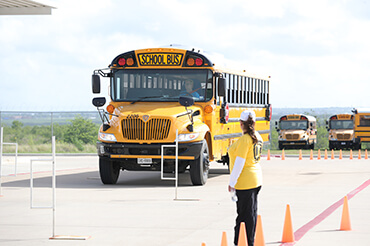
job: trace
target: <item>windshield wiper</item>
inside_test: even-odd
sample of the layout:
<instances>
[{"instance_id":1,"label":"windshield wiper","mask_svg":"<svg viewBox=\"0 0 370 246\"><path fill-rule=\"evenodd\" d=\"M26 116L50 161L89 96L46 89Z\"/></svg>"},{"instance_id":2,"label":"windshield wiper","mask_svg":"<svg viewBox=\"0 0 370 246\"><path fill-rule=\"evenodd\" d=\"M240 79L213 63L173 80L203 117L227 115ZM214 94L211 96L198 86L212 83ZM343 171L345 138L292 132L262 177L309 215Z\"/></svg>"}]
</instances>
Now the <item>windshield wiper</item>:
<instances>
[{"instance_id":1,"label":"windshield wiper","mask_svg":"<svg viewBox=\"0 0 370 246\"><path fill-rule=\"evenodd\" d=\"M164 96L147 96L145 97L141 97L137 100L136 101L132 101L131 104L133 104L137 102L141 101L145 99L152 98L160 98Z\"/></svg>"}]
</instances>

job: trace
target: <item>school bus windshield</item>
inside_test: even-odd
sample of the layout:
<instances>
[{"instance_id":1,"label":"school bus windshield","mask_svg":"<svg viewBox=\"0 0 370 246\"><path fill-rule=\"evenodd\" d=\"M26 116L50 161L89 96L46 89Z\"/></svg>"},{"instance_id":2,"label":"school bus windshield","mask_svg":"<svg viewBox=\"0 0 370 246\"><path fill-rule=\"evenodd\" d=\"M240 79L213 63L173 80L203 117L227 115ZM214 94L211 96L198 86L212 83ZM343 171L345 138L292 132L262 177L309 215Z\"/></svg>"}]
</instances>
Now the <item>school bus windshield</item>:
<instances>
[{"instance_id":1,"label":"school bus windshield","mask_svg":"<svg viewBox=\"0 0 370 246\"><path fill-rule=\"evenodd\" d=\"M301 120L299 121L281 121L280 124L280 129L287 130L295 130L299 129L306 130L308 127L308 121Z\"/></svg>"},{"instance_id":2,"label":"school bus windshield","mask_svg":"<svg viewBox=\"0 0 370 246\"><path fill-rule=\"evenodd\" d=\"M353 129L353 120L334 120L330 121L330 128L333 129Z\"/></svg>"},{"instance_id":3,"label":"school bus windshield","mask_svg":"<svg viewBox=\"0 0 370 246\"><path fill-rule=\"evenodd\" d=\"M212 74L211 70L189 70L150 69L140 70L139 68L134 70L117 70L112 73L114 73L111 82L111 95L113 101L133 101L131 102L142 101L161 102L178 101L180 96L184 96L193 97L195 101L208 101L213 97L212 78Z\"/></svg>"}]
</instances>

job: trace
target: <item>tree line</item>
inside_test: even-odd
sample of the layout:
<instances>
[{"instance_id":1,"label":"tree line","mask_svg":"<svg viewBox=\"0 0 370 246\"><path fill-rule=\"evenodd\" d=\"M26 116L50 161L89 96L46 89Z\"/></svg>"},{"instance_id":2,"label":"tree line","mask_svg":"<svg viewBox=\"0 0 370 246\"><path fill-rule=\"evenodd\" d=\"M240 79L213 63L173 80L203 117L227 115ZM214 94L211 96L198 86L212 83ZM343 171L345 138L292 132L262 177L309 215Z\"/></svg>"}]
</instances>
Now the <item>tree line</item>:
<instances>
[{"instance_id":1,"label":"tree line","mask_svg":"<svg viewBox=\"0 0 370 246\"><path fill-rule=\"evenodd\" d=\"M86 119L81 116L77 116L72 120L70 120L70 124L58 124L38 126L28 126L17 120L14 120L10 126L4 125L4 142L18 143L18 145L37 145L46 144L51 142L51 136L54 135L56 139L57 143L65 143L72 144L80 150L84 150L84 145L89 144L96 144L99 125L94 123L90 119Z\"/></svg>"},{"instance_id":2,"label":"tree line","mask_svg":"<svg viewBox=\"0 0 370 246\"><path fill-rule=\"evenodd\" d=\"M70 124L66 124L40 125L33 126L25 125L21 122L17 120L12 121L11 125L4 125L4 142L18 143L18 145L28 145L30 146L46 144L50 144L52 133L56 138L57 144L61 144L64 143L73 145L80 151L84 150L84 145L95 145L97 140L97 136L100 125L92 122L92 120L84 118L78 114L74 119L69 121ZM326 118L317 117L317 142L314 149L328 149L329 145L328 136L328 132L326 128ZM270 135L271 142L270 149L278 149L278 134L275 128L275 122L273 119L270 124L271 136Z\"/></svg>"}]
</instances>

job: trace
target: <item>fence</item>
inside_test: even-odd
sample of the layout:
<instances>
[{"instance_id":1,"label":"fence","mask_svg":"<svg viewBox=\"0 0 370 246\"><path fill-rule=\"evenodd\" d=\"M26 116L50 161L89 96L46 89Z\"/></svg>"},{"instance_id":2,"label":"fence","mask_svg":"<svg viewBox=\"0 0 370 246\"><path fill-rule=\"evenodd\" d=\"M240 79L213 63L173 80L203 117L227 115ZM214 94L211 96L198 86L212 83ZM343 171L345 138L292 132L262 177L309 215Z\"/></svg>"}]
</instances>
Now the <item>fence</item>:
<instances>
[{"instance_id":1,"label":"fence","mask_svg":"<svg viewBox=\"0 0 370 246\"><path fill-rule=\"evenodd\" d=\"M93 151L92 147L95 143L97 135L97 130L101 122L98 111L51 112L0 111L0 126L4 127L4 141L17 143L21 146L20 153L38 153L45 152L45 148L49 153L49 147L45 146L51 144L50 140L52 136L56 136L58 140L58 151L65 152L80 150L88 151L89 152ZM77 132L73 133L75 128L73 124L74 120L79 117L87 121L83 121ZM80 142L81 132L83 132L89 136L89 140L84 139ZM15 152L10 147L6 147L5 153ZM66 133L67 128L73 128L73 130L69 130L69 137ZM66 144L61 147L60 143ZM86 147L87 142L90 146ZM73 134L77 135L71 137Z\"/></svg>"}]
</instances>

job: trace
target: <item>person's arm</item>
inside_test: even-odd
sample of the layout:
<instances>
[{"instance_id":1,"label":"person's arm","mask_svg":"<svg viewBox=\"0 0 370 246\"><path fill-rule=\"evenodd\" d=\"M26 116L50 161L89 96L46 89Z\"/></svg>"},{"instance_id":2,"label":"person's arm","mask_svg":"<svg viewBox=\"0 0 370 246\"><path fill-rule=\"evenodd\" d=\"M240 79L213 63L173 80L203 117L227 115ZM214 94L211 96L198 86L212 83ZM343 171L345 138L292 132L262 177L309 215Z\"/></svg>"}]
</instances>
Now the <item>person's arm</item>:
<instances>
[{"instance_id":1,"label":"person's arm","mask_svg":"<svg viewBox=\"0 0 370 246\"><path fill-rule=\"evenodd\" d=\"M229 189L230 192L230 188L235 189L235 186L240 175L243 169L245 163L245 159L239 156L237 156L235 160L235 161L232 172L231 171L229 186L230 186Z\"/></svg>"}]
</instances>

